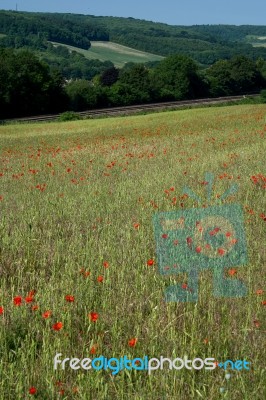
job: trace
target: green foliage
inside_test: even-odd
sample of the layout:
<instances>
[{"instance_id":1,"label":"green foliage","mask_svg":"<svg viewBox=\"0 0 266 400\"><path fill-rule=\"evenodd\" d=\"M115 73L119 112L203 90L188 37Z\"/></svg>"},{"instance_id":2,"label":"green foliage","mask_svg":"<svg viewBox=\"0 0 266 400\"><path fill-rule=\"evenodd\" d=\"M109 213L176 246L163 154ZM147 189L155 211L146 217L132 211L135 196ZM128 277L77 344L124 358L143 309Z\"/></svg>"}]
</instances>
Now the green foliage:
<instances>
[{"instance_id":1,"label":"green foliage","mask_svg":"<svg viewBox=\"0 0 266 400\"><path fill-rule=\"evenodd\" d=\"M68 84L65 89L69 99L69 105L70 109L75 111L95 108L98 104L98 100L100 93L99 94L100 89L92 85L92 83L86 80L76 80L78 81L73 81Z\"/></svg>"},{"instance_id":2,"label":"green foliage","mask_svg":"<svg viewBox=\"0 0 266 400\"><path fill-rule=\"evenodd\" d=\"M0 49L0 117L6 117L21 116L35 114L40 114L59 111L64 108L66 99L64 94L62 78L59 73L55 71L51 72L46 64L38 60L34 54L26 50L16 52L10 49Z\"/></svg>"},{"instance_id":3,"label":"green foliage","mask_svg":"<svg viewBox=\"0 0 266 400\"><path fill-rule=\"evenodd\" d=\"M262 89L264 90L261 90L260 94L261 102L266 103L266 89Z\"/></svg>"},{"instance_id":4,"label":"green foliage","mask_svg":"<svg viewBox=\"0 0 266 400\"><path fill-rule=\"evenodd\" d=\"M69 121L80 120L81 118L81 117L78 113L71 111L66 111L68 112L61 113L59 117L58 116L58 121L62 122Z\"/></svg>"},{"instance_id":5,"label":"green foliage","mask_svg":"<svg viewBox=\"0 0 266 400\"><path fill-rule=\"evenodd\" d=\"M213 96L223 96L235 94L242 94L259 90L265 85L265 81L255 62L244 56L237 56L228 61L222 60L217 62L206 71L206 75L210 85L210 94Z\"/></svg>"}]
</instances>

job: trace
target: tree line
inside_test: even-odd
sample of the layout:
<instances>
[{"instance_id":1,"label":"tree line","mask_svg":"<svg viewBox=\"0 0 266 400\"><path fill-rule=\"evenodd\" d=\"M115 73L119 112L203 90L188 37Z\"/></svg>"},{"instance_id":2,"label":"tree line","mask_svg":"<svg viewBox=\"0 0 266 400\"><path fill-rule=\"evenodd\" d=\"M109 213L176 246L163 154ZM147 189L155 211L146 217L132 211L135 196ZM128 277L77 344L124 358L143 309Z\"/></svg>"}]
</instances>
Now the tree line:
<instances>
[{"instance_id":1,"label":"tree line","mask_svg":"<svg viewBox=\"0 0 266 400\"><path fill-rule=\"evenodd\" d=\"M128 64L120 70L111 65L106 65L103 71L90 79L78 79L66 81L60 72L39 59L35 54L27 50L18 50L2 48L0 52L0 115L1 119L49 113L56 113L69 110L80 111L87 109L138 104L154 102L224 96L259 91L266 87L265 72L265 62L262 58L255 61L244 56L236 56L229 60L219 60L210 67L205 69L200 69L197 63L187 55L172 55L152 66L141 64Z\"/></svg>"}]
</instances>

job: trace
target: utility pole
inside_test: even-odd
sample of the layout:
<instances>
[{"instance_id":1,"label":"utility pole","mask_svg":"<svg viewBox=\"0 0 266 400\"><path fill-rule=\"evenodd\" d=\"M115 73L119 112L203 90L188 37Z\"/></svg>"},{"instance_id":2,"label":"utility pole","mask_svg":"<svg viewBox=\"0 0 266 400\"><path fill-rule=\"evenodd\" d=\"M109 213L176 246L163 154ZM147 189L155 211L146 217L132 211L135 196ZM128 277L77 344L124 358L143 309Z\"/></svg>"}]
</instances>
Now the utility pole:
<instances>
[{"instance_id":1,"label":"utility pole","mask_svg":"<svg viewBox=\"0 0 266 400\"><path fill-rule=\"evenodd\" d=\"M16 2L16 11L18 11L18 6Z\"/></svg>"}]
</instances>

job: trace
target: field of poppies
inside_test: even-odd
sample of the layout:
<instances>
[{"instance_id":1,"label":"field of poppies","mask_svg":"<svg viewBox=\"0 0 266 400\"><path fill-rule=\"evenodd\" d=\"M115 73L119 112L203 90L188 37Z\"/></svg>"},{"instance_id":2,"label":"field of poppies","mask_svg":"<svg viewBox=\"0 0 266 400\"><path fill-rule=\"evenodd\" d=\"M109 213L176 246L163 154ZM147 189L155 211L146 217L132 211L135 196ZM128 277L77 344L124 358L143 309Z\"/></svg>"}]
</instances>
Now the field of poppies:
<instances>
[{"instance_id":1,"label":"field of poppies","mask_svg":"<svg viewBox=\"0 0 266 400\"><path fill-rule=\"evenodd\" d=\"M265 246L266 220L266 105L238 105L227 107L196 109L129 117L58 123L5 125L0 127L0 368L0 400L42 399L127 400L201 399L264 400L266 383L265 362L266 303L265 282L266 253ZM191 290L185 273L165 277L159 273L154 235L153 216L158 212L197 208L197 201L182 192L185 185L203 199L203 206L237 203L243 206L247 242L248 264L224 269L225 278L242 280L248 288L248 294L241 298L214 297L212 291L212 270L200 273L198 302L165 302L164 291L170 284L179 285L185 292ZM54 368L54 357L59 353L64 358L93 359L98 357L135 359L135 369L124 369L114 375L111 368L100 370L72 369L67 362ZM217 366L213 370L197 369L160 369L149 372L140 368L144 356L159 358L213 358ZM249 361L250 369L220 368L218 364L228 359ZM213 192L207 203L205 172L214 174ZM236 182L240 190L224 200L220 197Z\"/></svg>"}]
</instances>

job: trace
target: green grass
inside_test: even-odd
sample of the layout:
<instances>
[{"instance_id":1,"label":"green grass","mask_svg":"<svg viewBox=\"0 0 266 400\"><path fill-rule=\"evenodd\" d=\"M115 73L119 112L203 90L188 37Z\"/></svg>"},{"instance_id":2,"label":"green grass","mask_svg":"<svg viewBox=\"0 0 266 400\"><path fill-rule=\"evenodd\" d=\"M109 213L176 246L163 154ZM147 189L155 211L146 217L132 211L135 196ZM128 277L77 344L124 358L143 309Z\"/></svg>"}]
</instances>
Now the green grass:
<instances>
[{"instance_id":1,"label":"green grass","mask_svg":"<svg viewBox=\"0 0 266 400\"><path fill-rule=\"evenodd\" d=\"M0 316L1 355L0 360L0 400L42 399L92 399L181 400L198 399L259 400L264 398L265 383L265 304L265 235L266 221L262 218L266 208L265 183L265 161L266 105L243 105L237 106L188 110L119 118L30 125L8 125L0 127L0 273L0 306L5 310ZM201 273L198 303L165 303L163 291L171 283L184 284L188 278L183 274L165 278L159 275L152 223L154 212L177 210L199 206L191 198L182 198L182 187L188 186L201 196L205 196L204 174L209 171L216 175L211 205L236 181L240 191L225 202L239 202L244 209L249 261L245 267L236 269L236 274L228 279L242 278L248 288L248 296L239 299L214 298L212 294L212 271ZM62 353L62 358L107 357L181 357L214 357L217 361L245 359L251 362L251 371L230 371L230 379L225 379L225 373L220 367L212 371L181 370L177 371L157 370L150 375L141 371L123 371L114 376L108 371L61 370L53 371L53 359L57 353ZM88 316L92 311L99 314L98 322L92 322ZM14 296L23 297L22 305L14 306ZM63 328L56 332L52 327L57 322L63 322ZM75 302L66 302L65 295L74 295ZM27 304L25 298L33 289L32 300ZM129 346L129 340L137 338L136 346ZM28 395L31 387L38 389L35 395ZM46 320L42 314L48 310L52 313ZM252 181L251 176L257 176L257 185ZM151 258L155 265L146 265ZM96 355L90 354L95 345ZM227 389L222 395L221 388Z\"/></svg>"},{"instance_id":2,"label":"green grass","mask_svg":"<svg viewBox=\"0 0 266 400\"><path fill-rule=\"evenodd\" d=\"M51 42L55 45L61 45L67 47L69 50L78 52L84 55L88 60L97 59L103 62L106 61L111 61L115 66L120 68L124 66L128 62L140 63L144 63L150 61L159 61L163 59L163 57L149 53L144 52L128 47L124 46L111 42L92 41L90 50L86 50L75 47L54 42Z\"/></svg>"}]
</instances>

